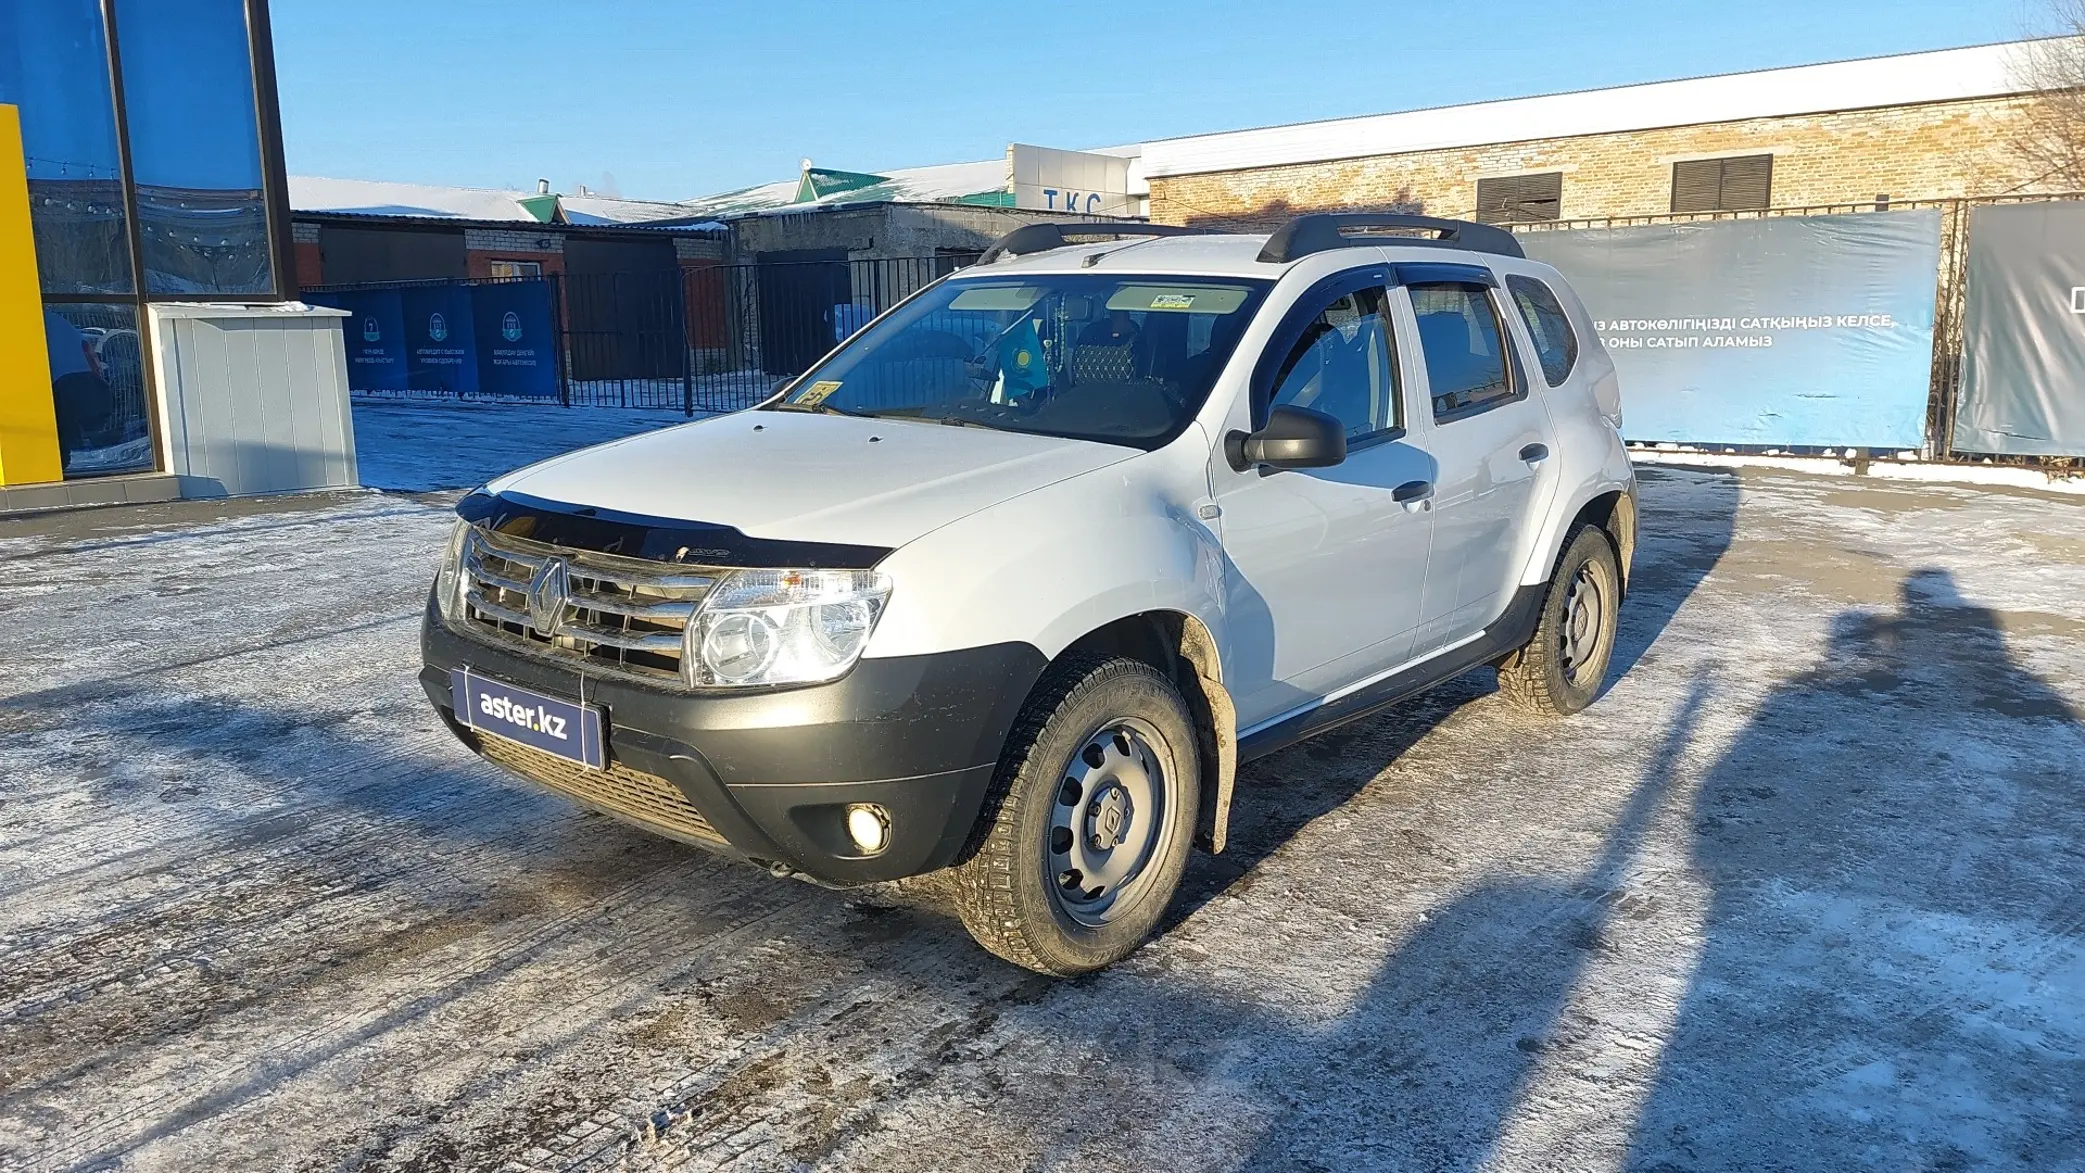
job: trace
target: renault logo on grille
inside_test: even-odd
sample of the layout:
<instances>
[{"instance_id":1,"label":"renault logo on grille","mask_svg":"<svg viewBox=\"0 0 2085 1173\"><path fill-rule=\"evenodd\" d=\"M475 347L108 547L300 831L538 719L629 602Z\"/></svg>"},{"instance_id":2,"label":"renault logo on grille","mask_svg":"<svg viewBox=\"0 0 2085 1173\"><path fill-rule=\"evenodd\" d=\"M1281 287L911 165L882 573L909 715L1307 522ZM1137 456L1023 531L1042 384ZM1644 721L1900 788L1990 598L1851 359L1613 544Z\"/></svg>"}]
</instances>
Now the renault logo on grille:
<instances>
[{"instance_id":1,"label":"renault logo on grille","mask_svg":"<svg viewBox=\"0 0 2085 1173\"><path fill-rule=\"evenodd\" d=\"M540 635L553 638L558 634L570 597L568 566L565 559L553 557L546 560L533 575L529 588L527 601L530 626Z\"/></svg>"}]
</instances>

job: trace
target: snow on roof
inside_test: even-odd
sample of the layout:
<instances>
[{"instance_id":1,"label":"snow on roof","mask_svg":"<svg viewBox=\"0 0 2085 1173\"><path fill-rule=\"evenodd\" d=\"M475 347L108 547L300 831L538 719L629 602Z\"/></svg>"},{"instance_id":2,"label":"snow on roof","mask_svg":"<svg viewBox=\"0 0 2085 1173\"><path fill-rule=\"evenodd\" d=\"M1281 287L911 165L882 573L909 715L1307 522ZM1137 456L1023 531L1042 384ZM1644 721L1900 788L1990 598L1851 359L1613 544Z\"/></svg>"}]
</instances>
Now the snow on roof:
<instances>
[{"instance_id":1,"label":"snow on roof","mask_svg":"<svg viewBox=\"0 0 2085 1173\"><path fill-rule=\"evenodd\" d=\"M721 229L726 226L716 222L681 223L707 214L704 210L674 202L637 200L589 195L559 195L559 206L566 222L575 225L633 225L673 220L675 227Z\"/></svg>"},{"instance_id":2,"label":"snow on roof","mask_svg":"<svg viewBox=\"0 0 2085 1173\"><path fill-rule=\"evenodd\" d=\"M1144 144L1144 175L1155 177L1698 124L1965 99L2031 91L2020 75L2024 55L2043 42L2015 42L1339 119L1153 141Z\"/></svg>"},{"instance_id":3,"label":"snow on roof","mask_svg":"<svg viewBox=\"0 0 2085 1173\"><path fill-rule=\"evenodd\" d=\"M1004 156L989 160L875 172L882 182L836 191L810 201L796 202L802 177L686 201L684 206L695 214L724 215L876 202L944 202L984 193L1008 191L1007 165Z\"/></svg>"},{"instance_id":4,"label":"snow on roof","mask_svg":"<svg viewBox=\"0 0 2085 1173\"><path fill-rule=\"evenodd\" d=\"M898 201L926 202L958 199L970 195L1008 190L1007 160L1004 156L988 160L902 169L886 172L887 182L865 191L889 191L890 195L877 197ZM849 191L829 198L843 202L862 193Z\"/></svg>"},{"instance_id":5,"label":"snow on roof","mask_svg":"<svg viewBox=\"0 0 2085 1173\"><path fill-rule=\"evenodd\" d=\"M489 189L453 187L290 175L289 192L293 211L349 214L540 222L523 202L526 193Z\"/></svg>"},{"instance_id":6,"label":"snow on roof","mask_svg":"<svg viewBox=\"0 0 2085 1173\"><path fill-rule=\"evenodd\" d=\"M786 205L793 200L799 184L798 179L790 179L687 200L682 203L697 214L714 215L740 214Z\"/></svg>"}]
</instances>

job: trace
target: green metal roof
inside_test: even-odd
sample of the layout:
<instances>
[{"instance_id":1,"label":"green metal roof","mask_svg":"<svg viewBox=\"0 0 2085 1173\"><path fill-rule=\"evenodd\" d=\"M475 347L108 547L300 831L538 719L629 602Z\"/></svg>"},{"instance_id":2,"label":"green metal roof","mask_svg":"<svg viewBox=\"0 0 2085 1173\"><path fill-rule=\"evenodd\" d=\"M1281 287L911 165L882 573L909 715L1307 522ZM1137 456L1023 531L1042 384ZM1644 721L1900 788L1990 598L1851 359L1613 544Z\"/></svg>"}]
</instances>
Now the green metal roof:
<instances>
[{"instance_id":1,"label":"green metal roof","mask_svg":"<svg viewBox=\"0 0 2085 1173\"><path fill-rule=\"evenodd\" d=\"M825 169L809 168L802 172L794 202L799 203L815 202L829 196L860 191L877 185L890 183L889 176Z\"/></svg>"}]
</instances>

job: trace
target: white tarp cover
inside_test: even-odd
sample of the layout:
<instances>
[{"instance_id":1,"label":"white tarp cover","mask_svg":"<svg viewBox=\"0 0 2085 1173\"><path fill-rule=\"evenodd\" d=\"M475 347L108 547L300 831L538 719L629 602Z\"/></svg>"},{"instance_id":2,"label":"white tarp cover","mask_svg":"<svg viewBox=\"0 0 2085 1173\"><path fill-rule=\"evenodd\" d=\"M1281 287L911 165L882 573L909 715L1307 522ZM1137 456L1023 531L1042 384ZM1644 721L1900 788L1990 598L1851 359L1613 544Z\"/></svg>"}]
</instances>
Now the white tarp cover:
<instances>
[{"instance_id":1,"label":"white tarp cover","mask_svg":"<svg viewBox=\"0 0 2085 1173\"><path fill-rule=\"evenodd\" d=\"M1975 206L1969 220L1969 262L1964 325L1965 368L1953 439L1957 451L2046 456L2085 456L2085 201Z\"/></svg>"},{"instance_id":2,"label":"white tarp cover","mask_svg":"<svg viewBox=\"0 0 2085 1173\"><path fill-rule=\"evenodd\" d=\"M1529 257L1558 267L1583 299L1618 370L1624 406L1623 432L1630 440L1714 444L1917 449L1924 443L1941 232L1937 209L1532 232L1520 238Z\"/></svg>"}]
</instances>

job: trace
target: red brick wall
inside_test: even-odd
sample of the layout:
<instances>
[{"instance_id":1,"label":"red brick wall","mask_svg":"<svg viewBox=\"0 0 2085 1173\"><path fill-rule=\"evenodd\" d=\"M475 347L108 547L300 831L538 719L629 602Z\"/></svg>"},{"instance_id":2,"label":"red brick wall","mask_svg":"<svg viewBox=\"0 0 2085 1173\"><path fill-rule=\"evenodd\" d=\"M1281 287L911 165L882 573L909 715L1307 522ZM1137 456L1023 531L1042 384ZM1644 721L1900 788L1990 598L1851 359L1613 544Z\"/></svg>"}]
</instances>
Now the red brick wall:
<instances>
[{"instance_id":1,"label":"red brick wall","mask_svg":"<svg viewBox=\"0 0 2085 1173\"><path fill-rule=\"evenodd\" d=\"M295 271L299 288L308 288L323 284L322 257L320 245L316 243L297 243L294 250Z\"/></svg>"},{"instance_id":2,"label":"red brick wall","mask_svg":"<svg viewBox=\"0 0 2085 1173\"><path fill-rule=\"evenodd\" d=\"M720 348L728 345L729 339L725 277L722 260L717 259L682 258L680 264L686 300L689 336L697 348Z\"/></svg>"},{"instance_id":3,"label":"red brick wall","mask_svg":"<svg viewBox=\"0 0 2085 1173\"><path fill-rule=\"evenodd\" d=\"M526 250L501 250L493 251L473 249L467 252L467 273L470 278L485 278L491 276L491 265L494 260L531 261L540 263L544 276L563 274L563 253Z\"/></svg>"}]
</instances>

